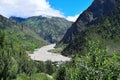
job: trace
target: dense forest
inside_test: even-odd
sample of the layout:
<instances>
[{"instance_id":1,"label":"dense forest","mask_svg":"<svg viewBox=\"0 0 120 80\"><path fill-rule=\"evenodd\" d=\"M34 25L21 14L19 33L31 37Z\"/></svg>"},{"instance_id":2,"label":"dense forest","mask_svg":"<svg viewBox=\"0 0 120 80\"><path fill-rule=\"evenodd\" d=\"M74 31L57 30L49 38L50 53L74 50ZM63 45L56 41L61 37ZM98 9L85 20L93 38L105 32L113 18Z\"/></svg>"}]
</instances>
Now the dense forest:
<instances>
[{"instance_id":1,"label":"dense forest","mask_svg":"<svg viewBox=\"0 0 120 80\"><path fill-rule=\"evenodd\" d=\"M48 78L46 74L42 74L45 73L51 74L53 71L53 67L50 61L49 61L45 63L41 62L37 62L32 60L28 57L28 51L30 51L30 52L37 48L47 44L47 42L45 41L36 34L31 30L23 25L20 24L10 20L2 16L0 16L0 80L30 80L35 80L36 76L43 77L42 80L52 80ZM49 69L46 67L49 66ZM49 71L50 70L52 71Z\"/></svg>"},{"instance_id":2,"label":"dense forest","mask_svg":"<svg viewBox=\"0 0 120 80\"><path fill-rule=\"evenodd\" d=\"M0 80L119 80L120 78L120 0L94 0L94 1L90 7L80 15L76 22L70 27L71 21L67 23L65 20L66 24L62 24L62 23L61 19L59 25L67 26L65 28L61 27L59 27L58 31L54 31L57 29L53 29L58 25L54 26L57 20L56 19L51 21L50 22L45 19L42 19L45 17L34 17L27 20L23 18L17 18L13 20L13 18L8 19L0 15ZM45 39L45 35L41 36L40 34L40 30L47 32L43 34L45 34L50 33L44 29L42 29L37 25L46 25L44 24L46 23L42 24L44 22L48 22L45 24L51 26L54 28L50 31L53 32L52 38L55 35L59 36L64 34L66 32L65 31L60 34L61 33L57 34L55 33L63 31L63 29L68 30L67 32L61 41L57 43L56 49L59 48L64 48L61 52L62 55L68 56L72 58L72 60L68 62L63 62L61 63L48 61L44 62L40 61L34 61L27 55L30 53L34 51L34 49L41 47L48 44L50 42L56 42L60 40L57 40L53 41L53 39L48 42ZM30 28L34 26L38 27L32 29ZM33 19L37 20L35 22L31 22L35 20L31 20ZM37 21L39 22L41 23L37 23ZM69 26L70 28L68 29Z\"/></svg>"}]
</instances>

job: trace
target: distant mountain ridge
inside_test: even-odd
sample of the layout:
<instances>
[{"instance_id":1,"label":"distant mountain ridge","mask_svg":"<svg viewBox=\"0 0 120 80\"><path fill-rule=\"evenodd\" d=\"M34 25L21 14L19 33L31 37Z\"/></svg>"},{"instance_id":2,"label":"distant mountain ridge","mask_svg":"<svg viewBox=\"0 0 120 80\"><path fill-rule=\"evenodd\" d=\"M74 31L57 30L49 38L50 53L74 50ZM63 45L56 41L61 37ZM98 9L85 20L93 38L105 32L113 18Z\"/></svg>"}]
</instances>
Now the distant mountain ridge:
<instances>
[{"instance_id":1,"label":"distant mountain ridge","mask_svg":"<svg viewBox=\"0 0 120 80\"><path fill-rule=\"evenodd\" d=\"M66 33L67 29L71 26L73 22L67 21L66 19L57 17L48 17L38 16L35 16L27 18L24 20L24 18L14 17L9 18L12 20L14 20L23 24L27 26L31 29L35 31L39 36L48 41L51 43L57 42L62 39L63 35Z\"/></svg>"},{"instance_id":2,"label":"distant mountain ridge","mask_svg":"<svg viewBox=\"0 0 120 80\"><path fill-rule=\"evenodd\" d=\"M11 16L10 19L13 20L17 21L18 22L22 22L26 20L26 18L17 17Z\"/></svg>"}]
</instances>

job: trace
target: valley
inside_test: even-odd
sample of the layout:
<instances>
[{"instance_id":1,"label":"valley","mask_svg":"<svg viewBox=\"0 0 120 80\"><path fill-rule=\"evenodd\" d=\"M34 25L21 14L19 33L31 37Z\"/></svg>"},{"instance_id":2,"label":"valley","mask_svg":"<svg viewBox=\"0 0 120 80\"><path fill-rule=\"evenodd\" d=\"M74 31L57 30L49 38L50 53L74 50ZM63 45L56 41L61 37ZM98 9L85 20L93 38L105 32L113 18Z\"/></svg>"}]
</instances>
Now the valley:
<instances>
[{"instance_id":1,"label":"valley","mask_svg":"<svg viewBox=\"0 0 120 80\"><path fill-rule=\"evenodd\" d=\"M29 54L29 56L30 56L32 60L39 61L48 61L49 60L53 62L63 62L70 61L70 58L66 57L56 53L49 52L49 50L55 49L54 48L56 44L49 44L51 45L43 46L43 47L39 49L34 49L36 50L32 53L34 54Z\"/></svg>"},{"instance_id":2,"label":"valley","mask_svg":"<svg viewBox=\"0 0 120 80\"><path fill-rule=\"evenodd\" d=\"M50 17L38 16L34 16L32 17L26 18L14 17L10 17L10 20L12 20L16 22L20 23L26 26L32 30L37 34L38 34L39 37L43 37L42 38L50 43L56 43L60 41L66 32L68 28L72 25L73 22L67 20L63 18L55 17Z\"/></svg>"},{"instance_id":3,"label":"valley","mask_svg":"<svg viewBox=\"0 0 120 80\"><path fill-rule=\"evenodd\" d=\"M93 0L92 4L84 11L81 13L79 13L79 16L75 22L68 21L66 16L57 17L55 16L49 16L41 15L26 17L19 17L12 15L8 17L9 16L6 17L0 14L0 80L120 80L120 0ZM55 12L60 14L59 10L55 10ZM50 12L54 10L50 8ZM67 17L72 18L73 17L69 16ZM48 2L45 4L49 4L49 1ZM9 3L12 4L13 6L13 3ZM47 8L51 6L47 5L49 6ZM70 6L73 7L75 6ZM33 13L28 13L31 14Z\"/></svg>"}]
</instances>

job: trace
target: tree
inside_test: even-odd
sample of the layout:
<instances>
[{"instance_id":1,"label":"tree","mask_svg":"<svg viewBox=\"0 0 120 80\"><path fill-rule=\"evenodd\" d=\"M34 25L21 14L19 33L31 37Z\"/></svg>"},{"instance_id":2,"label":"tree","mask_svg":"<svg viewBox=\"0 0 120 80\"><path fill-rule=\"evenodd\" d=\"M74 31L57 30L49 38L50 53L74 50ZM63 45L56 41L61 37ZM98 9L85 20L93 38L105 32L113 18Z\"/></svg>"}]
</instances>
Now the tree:
<instances>
[{"instance_id":1,"label":"tree","mask_svg":"<svg viewBox=\"0 0 120 80\"><path fill-rule=\"evenodd\" d=\"M0 32L0 47L3 48L4 44L5 35L1 30Z\"/></svg>"},{"instance_id":2,"label":"tree","mask_svg":"<svg viewBox=\"0 0 120 80\"><path fill-rule=\"evenodd\" d=\"M45 66L45 73L50 74L50 75L54 72L54 68L51 61L46 61Z\"/></svg>"},{"instance_id":3,"label":"tree","mask_svg":"<svg viewBox=\"0 0 120 80\"><path fill-rule=\"evenodd\" d=\"M56 76L56 80L67 80L65 79L66 75L66 71L65 67L60 66L56 74L58 74Z\"/></svg>"},{"instance_id":4,"label":"tree","mask_svg":"<svg viewBox=\"0 0 120 80\"><path fill-rule=\"evenodd\" d=\"M114 53L110 56L108 56L107 50L104 48L100 46L102 45L100 41L89 41L88 44L89 48L88 49L88 53L86 55L82 56L76 56L74 59L74 65L72 64L66 65L65 68L61 67L60 68L56 74L57 74L56 80L115 80L119 79L120 74L120 70L119 65L120 67L119 59L120 61L120 55L118 55L114 50Z\"/></svg>"}]
</instances>

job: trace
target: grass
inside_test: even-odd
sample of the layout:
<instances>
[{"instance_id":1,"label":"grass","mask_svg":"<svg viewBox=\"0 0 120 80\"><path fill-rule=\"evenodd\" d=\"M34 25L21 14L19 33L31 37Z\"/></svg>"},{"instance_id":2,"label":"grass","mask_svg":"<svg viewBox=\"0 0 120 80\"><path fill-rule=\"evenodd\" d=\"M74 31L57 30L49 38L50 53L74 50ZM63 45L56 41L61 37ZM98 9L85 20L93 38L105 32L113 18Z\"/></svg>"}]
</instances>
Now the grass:
<instances>
[{"instance_id":1,"label":"grass","mask_svg":"<svg viewBox=\"0 0 120 80\"><path fill-rule=\"evenodd\" d=\"M54 80L46 74L42 73L37 73L32 75L31 75L30 79L33 80Z\"/></svg>"},{"instance_id":2,"label":"grass","mask_svg":"<svg viewBox=\"0 0 120 80\"><path fill-rule=\"evenodd\" d=\"M48 75L43 73L35 73L37 74L32 74L29 78L28 76L24 74L18 75L17 79L15 80L53 80L55 79L51 78L52 77Z\"/></svg>"}]
</instances>

